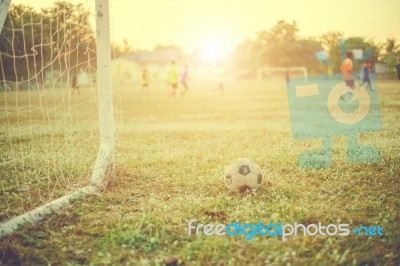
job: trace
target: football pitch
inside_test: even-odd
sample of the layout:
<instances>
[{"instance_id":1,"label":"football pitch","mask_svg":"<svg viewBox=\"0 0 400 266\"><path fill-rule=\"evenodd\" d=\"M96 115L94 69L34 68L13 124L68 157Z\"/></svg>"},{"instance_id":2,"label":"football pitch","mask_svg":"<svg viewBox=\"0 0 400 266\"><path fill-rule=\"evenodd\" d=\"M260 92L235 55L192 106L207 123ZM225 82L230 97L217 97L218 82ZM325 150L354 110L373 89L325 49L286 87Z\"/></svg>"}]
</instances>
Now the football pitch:
<instances>
[{"instance_id":1,"label":"football pitch","mask_svg":"<svg viewBox=\"0 0 400 266\"><path fill-rule=\"evenodd\" d=\"M6 264L100 264L165 265L166 261L176 259L178 265L373 265L399 265L400 149L400 81L378 81L383 130L378 132L360 134L359 142L376 146L381 151L381 162L376 165L347 164L346 160L347 138L340 135L333 140L333 166L326 169L302 169L297 166L298 157L302 151L320 148L321 140L298 142L292 138L286 87L284 80L227 80L223 96L213 82L192 82L187 95L168 98L166 85L159 83L150 84L149 94L140 94L140 85L122 83L114 87L117 173L115 177L107 177L107 187L100 193L83 199L47 218L37 225L24 228L0 240L0 260ZM81 88L81 95L70 96L61 90L6 92L0 92L0 150L0 222L88 184L99 142L96 98L96 92L88 88ZM263 223L350 224L350 228L362 226L381 226L384 236L371 236L351 234L347 236L289 236L286 240L276 237L258 235L248 242L244 236L212 236L188 234L188 222L195 218L197 224ZM250 158L260 165L264 174L264 182L260 190L245 194L230 193L223 182L225 168L233 161L243 157ZM16 104L38 106L49 112L25 111Z\"/></svg>"}]
</instances>

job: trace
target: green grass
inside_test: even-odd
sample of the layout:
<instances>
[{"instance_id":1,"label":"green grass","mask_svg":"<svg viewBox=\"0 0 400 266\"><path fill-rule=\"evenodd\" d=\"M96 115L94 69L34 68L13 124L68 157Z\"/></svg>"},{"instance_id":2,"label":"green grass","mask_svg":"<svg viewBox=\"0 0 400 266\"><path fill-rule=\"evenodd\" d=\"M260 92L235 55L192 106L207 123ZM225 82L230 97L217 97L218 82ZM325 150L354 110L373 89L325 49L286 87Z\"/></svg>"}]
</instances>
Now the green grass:
<instances>
[{"instance_id":1,"label":"green grass","mask_svg":"<svg viewBox=\"0 0 400 266\"><path fill-rule=\"evenodd\" d=\"M297 142L292 138L287 99L284 82L231 81L227 82L224 97L212 89L217 86L211 83L195 83L185 98L167 99L165 85L153 84L148 95L139 95L139 88L124 84L115 89L115 98L117 177L108 179L108 186L103 192L80 201L48 218L38 225L24 228L0 241L0 260L7 264L123 264L144 265L163 264L168 257L178 258L180 264L191 265L338 265L398 265L400 245L399 215L400 181L400 82L384 81L379 83L383 128L381 132L362 134L358 139L363 143L375 145L381 152L382 159L379 165L350 165L346 163L347 140L344 136L333 139L333 168L317 170L297 168L297 158L302 151L319 147L320 141ZM95 92L85 89L79 98L75 95L69 103L67 94L50 91L39 97L37 92L7 92L7 100L1 95L0 105L14 111L17 98L38 106L40 98L48 100L47 110L59 102L64 103L52 112L30 111L24 110L1 114L0 146L2 151L0 157L0 196L5 199L0 201L0 221L30 209L88 183L98 146L96 97ZM196 219L198 223L262 222L313 223L349 223L351 228L362 225L379 225L384 228L384 237L351 236L346 237L293 236L284 241L277 238L257 236L249 242L242 237L212 237L188 235L186 230L189 219ZM223 170L232 161L241 157L250 157L262 167L267 181L260 190L246 195L229 193L223 182ZM220 216L212 216L209 212L219 212Z\"/></svg>"}]
</instances>

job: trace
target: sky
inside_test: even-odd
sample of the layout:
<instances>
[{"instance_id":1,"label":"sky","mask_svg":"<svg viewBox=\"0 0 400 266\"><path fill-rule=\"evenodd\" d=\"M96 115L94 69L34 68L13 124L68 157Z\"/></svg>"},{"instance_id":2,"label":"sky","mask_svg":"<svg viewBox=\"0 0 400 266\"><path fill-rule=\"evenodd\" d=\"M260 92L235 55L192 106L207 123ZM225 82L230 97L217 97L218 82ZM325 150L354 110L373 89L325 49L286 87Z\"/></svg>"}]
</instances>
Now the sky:
<instances>
[{"instance_id":1,"label":"sky","mask_svg":"<svg viewBox=\"0 0 400 266\"><path fill-rule=\"evenodd\" d=\"M390 37L396 37L400 42L400 0L237 0L110 0L111 31L111 38L119 44L125 37L136 49L151 49L158 44L175 44L183 48L187 52L198 50L208 53L212 56L216 54L227 54L233 51L237 45L247 38L255 38L257 32L270 29L279 20L296 21L299 29L299 36L318 36L326 32L334 30L342 32L347 36L360 36L371 37L380 42ZM12 0L12 3L23 3L38 8L52 5L53 0ZM74 3L83 3L94 11L94 0L69 0Z\"/></svg>"}]
</instances>

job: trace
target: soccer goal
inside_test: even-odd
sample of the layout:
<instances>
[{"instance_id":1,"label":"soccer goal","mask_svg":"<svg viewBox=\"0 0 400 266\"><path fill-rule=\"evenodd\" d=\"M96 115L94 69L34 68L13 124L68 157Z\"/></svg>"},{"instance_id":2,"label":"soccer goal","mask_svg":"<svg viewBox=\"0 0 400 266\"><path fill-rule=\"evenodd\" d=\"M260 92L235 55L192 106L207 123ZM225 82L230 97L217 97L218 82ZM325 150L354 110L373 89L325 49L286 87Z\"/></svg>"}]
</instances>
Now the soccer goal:
<instances>
[{"instance_id":1,"label":"soccer goal","mask_svg":"<svg viewBox=\"0 0 400 266\"><path fill-rule=\"evenodd\" d=\"M66 2L57 2L49 8L38 10L22 5L15 5L8 0L0 0L0 177L0 238L14 231L26 223L36 223L46 215L86 195L95 193L105 186L107 176L112 176L115 169L113 104L111 74L111 59L109 5L108 0L95 0L95 14L84 4L73 4ZM95 25L91 25L91 21L96 21Z\"/></svg>"},{"instance_id":2,"label":"soccer goal","mask_svg":"<svg viewBox=\"0 0 400 266\"><path fill-rule=\"evenodd\" d=\"M278 75L285 78L288 74L289 78L296 77L302 77L305 79L309 78L308 77L307 67L265 67L257 69L257 80L261 80L267 78L273 77Z\"/></svg>"}]
</instances>

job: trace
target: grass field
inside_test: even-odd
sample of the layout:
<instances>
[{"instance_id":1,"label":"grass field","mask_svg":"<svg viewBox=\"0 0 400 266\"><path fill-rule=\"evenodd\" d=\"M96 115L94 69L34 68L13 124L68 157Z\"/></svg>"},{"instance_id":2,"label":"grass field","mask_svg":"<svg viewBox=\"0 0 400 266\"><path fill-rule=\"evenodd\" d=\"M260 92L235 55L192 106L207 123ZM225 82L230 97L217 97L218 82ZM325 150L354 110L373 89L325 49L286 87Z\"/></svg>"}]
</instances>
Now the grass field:
<instances>
[{"instance_id":1,"label":"grass field","mask_svg":"<svg viewBox=\"0 0 400 266\"><path fill-rule=\"evenodd\" d=\"M138 88L123 84L115 89L115 101L117 174L115 178L108 178L108 185L103 192L80 201L48 218L38 225L24 228L0 240L0 261L5 264L121 264L144 265L164 264L167 258L175 258L183 265L400 265L400 234L399 224L400 186L400 83L396 81L380 81L379 86L383 127L381 132L364 134L359 137L360 142L375 145L382 153L381 163L377 165L350 165L346 163L347 140L344 136L335 138L333 148L333 167L326 169L302 169L297 167L297 158L302 151L319 147L320 141L297 142L292 138L285 85L283 81L232 81L227 82L224 97L212 89L217 86L211 83L194 83L186 96L168 100L165 85L152 83L149 95L141 95ZM71 98L60 90L0 93L0 176L0 221L30 209L88 183L98 147L97 111L94 92L87 88ZM237 221L241 223L274 222L313 224L348 223L351 228L363 225L380 225L384 230L384 236L358 236L351 234L347 237L293 236L284 241L279 238L257 236L249 242L242 236L189 236L186 231L190 219L196 219L198 223L229 223ZM267 182L256 192L242 195L228 192L223 181L224 168L232 161L241 157L250 157L262 167ZM17 109L28 104L43 107L30 109Z\"/></svg>"}]
</instances>

